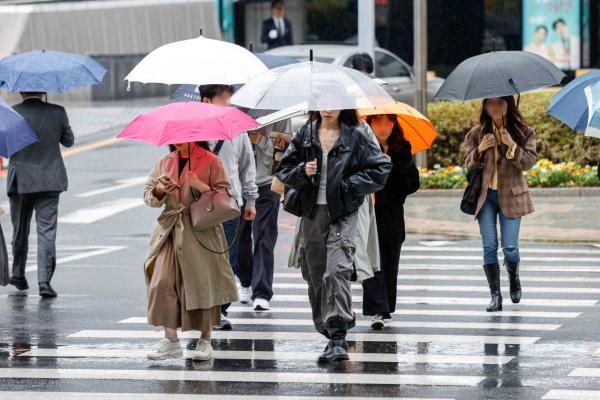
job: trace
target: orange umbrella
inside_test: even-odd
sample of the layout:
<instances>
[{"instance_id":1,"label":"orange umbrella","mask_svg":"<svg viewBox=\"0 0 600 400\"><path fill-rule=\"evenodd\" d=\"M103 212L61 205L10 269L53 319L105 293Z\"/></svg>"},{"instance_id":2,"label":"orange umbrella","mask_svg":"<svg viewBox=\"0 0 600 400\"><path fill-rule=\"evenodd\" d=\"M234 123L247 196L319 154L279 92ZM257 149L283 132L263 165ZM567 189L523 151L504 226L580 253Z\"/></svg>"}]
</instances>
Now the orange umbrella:
<instances>
[{"instance_id":1,"label":"orange umbrella","mask_svg":"<svg viewBox=\"0 0 600 400\"><path fill-rule=\"evenodd\" d=\"M359 113L361 117L365 118L370 115L376 115L391 114L397 116L397 120L403 131L405 139L410 142L413 155L419 152L430 148L438 133L431 121L424 116L412 107L404 103L396 102L372 109L359 109Z\"/></svg>"}]
</instances>

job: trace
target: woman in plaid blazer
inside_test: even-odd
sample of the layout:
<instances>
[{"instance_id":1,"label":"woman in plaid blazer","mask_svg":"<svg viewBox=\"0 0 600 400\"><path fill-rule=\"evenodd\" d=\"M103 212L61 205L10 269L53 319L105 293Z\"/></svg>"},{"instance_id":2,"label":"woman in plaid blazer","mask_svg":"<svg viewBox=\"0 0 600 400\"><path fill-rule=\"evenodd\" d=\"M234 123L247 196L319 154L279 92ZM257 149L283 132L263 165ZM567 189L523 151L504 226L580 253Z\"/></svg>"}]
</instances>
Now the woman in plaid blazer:
<instances>
[{"instance_id":1,"label":"woman in plaid blazer","mask_svg":"<svg viewBox=\"0 0 600 400\"><path fill-rule=\"evenodd\" d=\"M538 158L536 150L536 139L534 131L524 120L512 96L498 98L483 99L480 123L469 132L465 139L465 162L468 169L474 168L483 160L482 190L479 197L475 215L480 227L484 253L484 269L491 292L491 302L487 308L489 312L502 310L502 299L500 287L500 270L498 258L498 244L497 219L500 223L501 242L505 265L509 275L510 295L513 303L519 303L521 296L521 287L519 279L519 234L521 217L535 211L528 186L522 173L533 167Z\"/></svg>"}]
</instances>

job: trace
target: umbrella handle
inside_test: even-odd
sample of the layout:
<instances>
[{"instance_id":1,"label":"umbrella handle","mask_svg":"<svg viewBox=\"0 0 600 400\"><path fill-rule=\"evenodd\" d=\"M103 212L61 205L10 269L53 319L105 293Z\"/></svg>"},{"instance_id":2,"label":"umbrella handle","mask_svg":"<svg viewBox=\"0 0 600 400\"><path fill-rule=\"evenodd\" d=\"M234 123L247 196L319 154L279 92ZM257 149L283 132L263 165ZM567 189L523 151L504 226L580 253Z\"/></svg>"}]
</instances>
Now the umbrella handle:
<instances>
[{"instance_id":1,"label":"umbrella handle","mask_svg":"<svg viewBox=\"0 0 600 400\"><path fill-rule=\"evenodd\" d=\"M191 162L191 153L190 149L191 147L189 142L187 143L188 147L188 166L190 173L191 171L191 167L192 169Z\"/></svg>"}]
</instances>

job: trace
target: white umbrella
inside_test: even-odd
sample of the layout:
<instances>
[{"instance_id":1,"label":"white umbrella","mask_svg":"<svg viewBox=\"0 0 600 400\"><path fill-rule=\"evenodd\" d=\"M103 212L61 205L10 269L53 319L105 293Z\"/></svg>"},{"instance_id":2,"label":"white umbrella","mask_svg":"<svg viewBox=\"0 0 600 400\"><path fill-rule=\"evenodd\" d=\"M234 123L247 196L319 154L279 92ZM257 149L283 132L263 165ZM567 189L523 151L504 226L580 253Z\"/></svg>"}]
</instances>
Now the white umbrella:
<instances>
[{"instance_id":1,"label":"white umbrella","mask_svg":"<svg viewBox=\"0 0 600 400\"><path fill-rule=\"evenodd\" d=\"M341 66L319 62L309 61L276 68L262 73L251 80L235 93L231 103L244 107L255 109L281 110L301 104L306 102L308 111L372 108L379 107L394 101L374 80L361 72Z\"/></svg>"},{"instance_id":2,"label":"white umbrella","mask_svg":"<svg viewBox=\"0 0 600 400\"><path fill-rule=\"evenodd\" d=\"M259 60L254 54L242 47L228 42L210 39L201 36L197 38L175 42L160 47L154 50L141 60L136 66L124 79L130 82L173 84L192 84L196 85L213 84L242 84L254 77L268 70L264 63Z\"/></svg>"}]
</instances>

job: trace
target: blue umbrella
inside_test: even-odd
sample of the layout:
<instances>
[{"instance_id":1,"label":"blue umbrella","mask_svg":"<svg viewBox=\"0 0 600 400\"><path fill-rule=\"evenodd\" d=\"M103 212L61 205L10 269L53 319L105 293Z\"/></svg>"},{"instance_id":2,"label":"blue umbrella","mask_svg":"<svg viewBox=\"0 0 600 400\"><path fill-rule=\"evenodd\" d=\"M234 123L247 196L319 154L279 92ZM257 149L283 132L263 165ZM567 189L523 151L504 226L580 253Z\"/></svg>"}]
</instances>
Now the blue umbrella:
<instances>
[{"instance_id":1,"label":"blue umbrella","mask_svg":"<svg viewBox=\"0 0 600 400\"><path fill-rule=\"evenodd\" d=\"M9 158L14 154L26 147L39 141L38 136L28 124L24 118L10 107L1 97L0 100L0 157Z\"/></svg>"},{"instance_id":2,"label":"blue umbrella","mask_svg":"<svg viewBox=\"0 0 600 400\"><path fill-rule=\"evenodd\" d=\"M560 120L574 130L584 132L588 124L588 104L584 90L587 87L597 82L600 82L600 70L595 70L587 73L575 79L565 86L561 91L554 95L551 103L547 111L547 113Z\"/></svg>"},{"instance_id":3,"label":"blue umbrella","mask_svg":"<svg viewBox=\"0 0 600 400\"><path fill-rule=\"evenodd\" d=\"M200 101L200 96L197 85L189 84L181 85L173 92L169 100L178 101ZM297 59L290 57L270 55L270 54L259 53L255 56L260 59L269 69L272 69L291 64L298 63Z\"/></svg>"},{"instance_id":4,"label":"blue umbrella","mask_svg":"<svg viewBox=\"0 0 600 400\"><path fill-rule=\"evenodd\" d=\"M53 92L60 93L75 88L99 84L106 73L106 69L90 57L81 55L43 50L29 52L7 57L0 61L0 88L13 92Z\"/></svg>"},{"instance_id":5,"label":"blue umbrella","mask_svg":"<svg viewBox=\"0 0 600 400\"><path fill-rule=\"evenodd\" d=\"M585 88L584 90L587 102L587 107L589 111L588 119L587 124L585 131L586 136L590 136L600 138L600 81L594 84Z\"/></svg>"}]
</instances>

